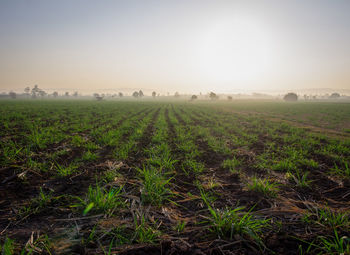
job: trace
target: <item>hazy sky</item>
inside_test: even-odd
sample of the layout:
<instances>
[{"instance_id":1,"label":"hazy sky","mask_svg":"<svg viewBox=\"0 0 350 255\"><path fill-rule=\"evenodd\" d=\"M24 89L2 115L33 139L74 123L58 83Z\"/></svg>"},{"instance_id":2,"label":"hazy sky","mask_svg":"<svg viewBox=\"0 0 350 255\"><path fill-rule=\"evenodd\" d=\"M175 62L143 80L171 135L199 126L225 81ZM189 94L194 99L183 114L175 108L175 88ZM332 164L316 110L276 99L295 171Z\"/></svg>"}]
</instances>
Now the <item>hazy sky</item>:
<instances>
[{"instance_id":1,"label":"hazy sky","mask_svg":"<svg viewBox=\"0 0 350 255\"><path fill-rule=\"evenodd\" d=\"M111 0L0 0L0 90L14 90L21 91L24 87L36 84L47 90L66 90L93 91L99 89L142 88L173 92L206 92L211 90L221 92L240 90L275 90L309 88L336 88L350 89L350 0L290 0L222 1L218 0L206 1L177 0L169 1L127 0L123 1Z\"/></svg>"}]
</instances>

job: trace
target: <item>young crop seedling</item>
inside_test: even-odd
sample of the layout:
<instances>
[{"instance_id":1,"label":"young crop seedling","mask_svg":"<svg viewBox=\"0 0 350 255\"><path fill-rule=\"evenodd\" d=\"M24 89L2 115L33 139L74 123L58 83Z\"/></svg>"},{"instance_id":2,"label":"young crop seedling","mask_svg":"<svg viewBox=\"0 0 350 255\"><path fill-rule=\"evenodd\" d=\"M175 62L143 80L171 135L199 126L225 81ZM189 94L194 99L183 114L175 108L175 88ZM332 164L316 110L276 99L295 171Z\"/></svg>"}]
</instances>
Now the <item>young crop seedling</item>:
<instances>
[{"instance_id":1,"label":"young crop seedling","mask_svg":"<svg viewBox=\"0 0 350 255\"><path fill-rule=\"evenodd\" d=\"M85 199L78 198L80 203L75 206L83 209L83 216L90 212L95 213L103 213L108 216L113 215L117 209L125 206L125 201L122 199L121 194L123 187L115 188L114 187L107 190L101 187L97 184L95 188L89 186L88 192Z\"/></svg>"},{"instance_id":2,"label":"young crop seedling","mask_svg":"<svg viewBox=\"0 0 350 255\"><path fill-rule=\"evenodd\" d=\"M33 158L29 158L26 163L26 167L30 169L31 169L44 173L49 171L50 169L49 164L45 162L42 163L32 159Z\"/></svg>"},{"instance_id":3,"label":"young crop seedling","mask_svg":"<svg viewBox=\"0 0 350 255\"><path fill-rule=\"evenodd\" d=\"M192 173L196 175L202 173L204 170L204 164L193 159L185 159L181 165L182 169L186 175L188 175L192 174Z\"/></svg>"},{"instance_id":4,"label":"young crop seedling","mask_svg":"<svg viewBox=\"0 0 350 255\"><path fill-rule=\"evenodd\" d=\"M312 180L310 180L307 178L309 174L309 172L301 173L301 172L297 170L294 174L290 172L287 172L286 177L294 182L296 186L302 188L307 188L311 186Z\"/></svg>"},{"instance_id":5,"label":"young crop seedling","mask_svg":"<svg viewBox=\"0 0 350 255\"><path fill-rule=\"evenodd\" d=\"M297 168L297 167L293 160L289 159L284 159L286 160L282 160L271 166L272 170L286 172L294 172Z\"/></svg>"},{"instance_id":6,"label":"young crop seedling","mask_svg":"<svg viewBox=\"0 0 350 255\"><path fill-rule=\"evenodd\" d=\"M239 160L235 157L232 159L227 159L223 161L222 166L223 168L228 169L231 173L235 173L239 172L238 168L241 164L240 160Z\"/></svg>"},{"instance_id":7,"label":"young crop seedling","mask_svg":"<svg viewBox=\"0 0 350 255\"><path fill-rule=\"evenodd\" d=\"M95 161L98 157L98 155L96 153L92 152L89 150L88 151L84 153L82 157L82 161Z\"/></svg>"},{"instance_id":8,"label":"young crop seedling","mask_svg":"<svg viewBox=\"0 0 350 255\"><path fill-rule=\"evenodd\" d=\"M25 206L22 206L17 214L21 217L23 217L36 214L46 209L49 204L59 199L59 197L53 197L51 192L46 194L47 193L43 192L42 188L40 188L40 192L38 197L31 200L29 204Z\"/></svg>"},{"instance_id":9,"label":"young crop seedling","mask_svg":"<svg viewBox=\"0 0 350 255\"><path fill-rule=\"evenodd\" d=\"M73 135L75 136L72 136L71 140L71 144L77 147L81 147L83 146L85 142L84 138L78 135Z\"/></svg>"},{"instance_id":10,"label":"young crop seedling","mask_svg":"<svg viewBox=\"0 0 350 255\"><path fill-rule=\"evenodd\" d=\"M86 142L88 143L84 143L83 147L88 150L95 151L93 150L97 150L101 147L95 143L91 141Z\"/></svg>"},{"instance_id":11,"label":"young crop seedling","mask_svg":"<svg viewBox=\"0 0 350 255\"><path fill-rule=\"evenodd\" d=\"M152 165L166 171L171 171L175 169L175 163L179 161L177 160L172 159L171 155L170 150L167 144L163 143L163 144L155 146L145 150L146 154L150 155L149 156L147 160L148 164Z\"/></svg>"},{"instance_id":12,"label":"young crop seedling","mask_svg":"<svg viewBox=\"0 0 350 255\"><path fill-rule=\"evenodd\" d=\"M45 130L39 130L41 129L37 126L33 126L31 132L32 133L28 135L28 138L29 142L33 148L38 149L45 149L47 145L48 141L48 136L49 138L50 134L45 132Z\"/></svg>"},{"instance_id":13,"label":"young crop seedling","mask_svg":"<svg viewBox=\"0 0 350 255\"><path fill-rule=\"evenodd\" d=\"M211 176L208 180L207 178L206 184L205 186L209 189L214 189L216 187L220 186L220 183L217 182L213 176Z\"/></svg>"},{"instance_id":14,"label":"young crop seedling","mask_svg":"<svg viewBox=\"0 0 350 255\"><path fill-rule=\"evenodd\" d=\"M172 178L167 178L157 169L152 167L148 168L144 167L141 169L139 168L137 169L142 178L142 182L141 199L144 203L148 203L159 206L163 204L163 202L168 201L172 195L171 190L167 187Z\"/></svg>"},{"instance_id":15,"label":"young crop seedling","mask_svg":"<svg viewBox=\"0 0 350 255\"><path fill-rule=\"evenodd\" d=\"M2 255L14 255L15 247L15 241L7 237L6 238L2 246L0 243L0 250Z\"/></svg>"},{"instance_id":16,"label":"young crop seedling","mask_svg":"<svg viewBox=\"0 0 350 255\"><path fill-rule=\"evenodd\" d=\"M81 242L83 245L87 245L91 243L95 242L98 237L97 234L97 226L99 225L94 225L93 227L88 230L87 235L86 237L86 235L82 238Z\"/></svg>"},{"instance_id":17,"label":"young crop seedling","mask_svg":"<svg viewBox=\"0 0 350 255\"><path fill-rule=\"evenodd\" d=\"M224 238L232 240L235 235L239 235L243 238L253 242L260 246L264 245L262 241L261 236L263 229L268 228L269 226L269 219L261 219L254 217L250 212L243 212L244 207L238 207L233 209L229 208L221 209L217 209L212 207L206 197L202 195L202 198L207 206L210 214L208 218L208 222L211 232L215 233L218 238Z\"/></svg>"},{"instance_id":18,"label":"young crop seedling","mask_svg":"<svg viewBox=\"0 0 350 255\"><path fill-rule=\"evenodd\" d=\"M141 215L140 219L138 221L135 216L134 221L134 223L135 227L133 240L135 240L139 243L155 243L158 239L160 235L160 231L156 228L152 227L146 220L144 215Z\"/></svg>"},{"instance_id":19,"label":"young crop seedling","mask_svg":"<svg viewBox=\"0 0 350 255\"><path fill-rule=\"evenodd\" d=\"M322 237L324 236L319 237L320 241L320 245L314 245L321 250L321 253L328 254L350 254L350 238L347 236L339 236L339 235L336 229L334 229L334 236L332 237Z\"/></svg>"},{"instance_id":20,"label":"young crop seedling","mask_svg":"<svg viewBox=\"0 0 350 255\"><path fill-rule=\"evenodd\" d=\"M103 181L107 183L109 183L115 181L116 181L117 177L120 175L117 171L116 169L110 169L106 171L105 171L102 177Z\"/></svg>"},{"instance_id":21,"label":"young crop seedling","mask_svg":"<svg viewBox=\"0 0 350 255\"><path fill-rule=\"evenodd\" d=\"M205 203L203 204L209 206L213 204L217 199L212 192L208 191L208 192L205 191L202 185L199 181L196 181L195 184L199 190L201 195L202 201Z\"/></svg>"},{"instance_id":22,"label":"young crop seedling","mask_svg":"<svg viewBox=\"0 0 350 255\"><path fill-rule=\"evenodd\" d=\"M277 187L278 187L278 184L271 182L267 179L262 179L255 177L253 177L247 187L249 190L253 191L258 192L268 197L276 197L279 190Z\"/></svg>"},{"instance_id":23,"label":"young crop seedling","mask_svg":"<svg viewBox=\"0 0 350 255\"><path fill-rule=\"evenodd\" d=\"M341 229L345 230L350 229L350 216L348 212L339 212L333 211L328 208L316 208L312 211L311 212L311 216L314 216L314 221L321 225L330 227L336 229Z\"/></svg>"},{"instance_id":24,"label":"young crop seedling","mask_svg":"<svg viewBox=\"0 0 350 255\"><path fill-rule=\"evenodd\" d=\"M179 233L183 232L187 223L184 221L180 221L174 226L174 230L178 232Z\"/></svg>"},{"instance_id":25,"label":"young crop seedling","mask_svg":"<svg viewBox=\"0 0 350 255\"><path fill-rule=\"evenodd\" d=\"M53 198L51 192L47 194L44 193L41 187L40 190L39 197L34 201L38 204L39 208L42 208L46 206L51 202Z\"/></svg>"},{"instance_id":26,"label":"young crop seedling","mask_svg":"<svg viewBox=\"0 0 350 255\"><path fill-rule=\"evenodd\" d=\"M52 242L47 235L38 235L36 239L34 239L33 234L33 232L30 241L28 241L25 247L22 251L21 254L53 254L53 244Z\"/></svg>"},{"instance_id":27,"label":"young crop seedling","mask_svg":"<svg viewBox=\"0 0 350 255\"><path fill-rule=\"evenodd\" d=\"M319 164L315 161L311 159L307 159L303 158L304 159L301 159L297 161L298 165L302 168L313 169L317 169L319 166Z\"/></svg>"},{"instance_id":28,"label":"young crop seedling","mask_svg":"<svg viewBox=\"0 0 350 255\"><path fill-rule=\"evenodd\" d=\"M58 176L68 176L76 172L76 170L78 167L77 165L73 164L73 163L67 166L59 165L61 164L56 163L56 169Z\"/></svg>"},{"instance_id":29,"label":"young crop seedling","mask_svg":"<svg viewBox=\"0 0 350 255\"><path fill-rule=\"evenodd\" d=\"M2 153L0 157L0 160L1 164L5 164L3 165L15 163L19 158L20 157L20 153L23 149L23 147L19 147L11 140L5 144L0 144Z\"/></svg>"},{"instance_id":30,"label":"young crop seedling","mask_svg":"<svg viewBox=\"0 0 350 255\"><path fill-rule=\"evenodd\" d=\"M227 238L231 240L237 234L246 239L247 238L261 246L262 243L261 235L263 229L268 227L269 220L259 219L254 217L248 212L242 212L243 208L241 207L232 209L228 208L221 210L208 207L209 211L210 211L209 224L211 231L215 233L219 238Z\"/></svg>"},{"instance_id":31,"label":"young crop seedling","mask_svg":"<svg viewBox=\"0 0 350 255\"><path fill-rule=\"evenodd\" d=\"M330 170L331 174L334 174L344 178L350 179L350 168L347 162L344 162L344 166L343 168L339 168L337 164L336 164L333 166L335 167Z\"/></svg>"}]
</instances>

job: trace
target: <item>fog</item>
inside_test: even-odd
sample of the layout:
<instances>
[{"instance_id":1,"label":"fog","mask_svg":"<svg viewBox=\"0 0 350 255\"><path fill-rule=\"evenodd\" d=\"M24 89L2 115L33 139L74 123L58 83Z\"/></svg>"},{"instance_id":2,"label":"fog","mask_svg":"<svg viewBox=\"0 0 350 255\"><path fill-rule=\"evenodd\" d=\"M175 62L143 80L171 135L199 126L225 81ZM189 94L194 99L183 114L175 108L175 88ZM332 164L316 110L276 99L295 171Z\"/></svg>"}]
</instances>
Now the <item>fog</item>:
<instances>
[{"instance_id":1,"label":"fog","mask_svg":"<svg viewBox=\"0 0 350 255\"><path fill-rule=\"evenodd\" d=\"M246 94L259 93L278 95L293 91L299 94L330 95L335 92L349 95L350 85L350 21L348 17L350 2L325 0L315 2L297 1L109 1L42 1L13 0L0 2L0 92L24 93L24 88L37 85L49 94L56 91L61 94L77 92L84 95L123 93L130 96L134 91L143 90L149 97L153 91L165 96L175 93L205 95L212 91L219 94Z\"/></svg>"}]
</instances>

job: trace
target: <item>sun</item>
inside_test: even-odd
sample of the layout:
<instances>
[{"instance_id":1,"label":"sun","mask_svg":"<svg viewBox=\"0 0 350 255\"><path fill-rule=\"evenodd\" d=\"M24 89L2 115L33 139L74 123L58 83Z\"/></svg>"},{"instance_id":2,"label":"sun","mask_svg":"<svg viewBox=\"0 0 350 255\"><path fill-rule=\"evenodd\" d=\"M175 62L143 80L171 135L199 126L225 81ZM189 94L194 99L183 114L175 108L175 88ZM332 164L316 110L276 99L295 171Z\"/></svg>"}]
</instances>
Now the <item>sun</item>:
<instances>
[{"instance_id":1,"label":"sun","mask_svg":"<svg viewBox=\"0 0 350 255\"><path fill-rule=\"evenodd\" d=\"M223 19L219 20L203 32L196 46L195 53L196 65L201 75L214 82L235 82L254 81L260 79L270 71L273 55L273 48L270 37L263 25L253 20L236 17L237 18Z\"/></svg>"}]
</instances>

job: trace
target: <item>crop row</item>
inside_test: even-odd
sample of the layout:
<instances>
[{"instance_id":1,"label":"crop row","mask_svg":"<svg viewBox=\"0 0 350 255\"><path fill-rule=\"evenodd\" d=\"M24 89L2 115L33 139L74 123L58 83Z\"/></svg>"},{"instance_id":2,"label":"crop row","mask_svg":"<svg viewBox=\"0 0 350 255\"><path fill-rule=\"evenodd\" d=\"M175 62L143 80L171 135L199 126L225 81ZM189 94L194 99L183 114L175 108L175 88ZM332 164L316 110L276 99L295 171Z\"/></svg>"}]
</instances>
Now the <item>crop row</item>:
<instances>
[{"instance_id":1,"label":"crop row","mask_svg":"<svg viewBox=\"0 0 350 255\"><path fill-rule=\"evenodd\" d=\"M289 252L290 247L281 247L280 243L285 242L294 247L292 252L331 253L346 253L350 248L346 234L350 227L348 218L350 141L316 133L284 123L271 122L263 117L227 112L215 107L183 103L131 103L87 102L63 104L43 102L26 107L19 102L11 111L9 107L1 118L1 176L5 177L1 189L1 200L8 200L1 209L4 214L0 219L1 233L5 238L1 238L2 249L28 252L70 252L77 248L91 254L133 250L132 246L141 248L165 246L171 241L174 249L185 246L190 253L199 248L206 252L234 249L243 253L250 251L265 253ZM28 241L18 233L32 233L34 228L42 232ZM59 248L55 244L63 239L68 244ZM19 187L26 190L26 194L17 194ZM73 234L65 234L69 228ZM43 226L53 226L49 230Z\"/></svg>"}]
</instances>

